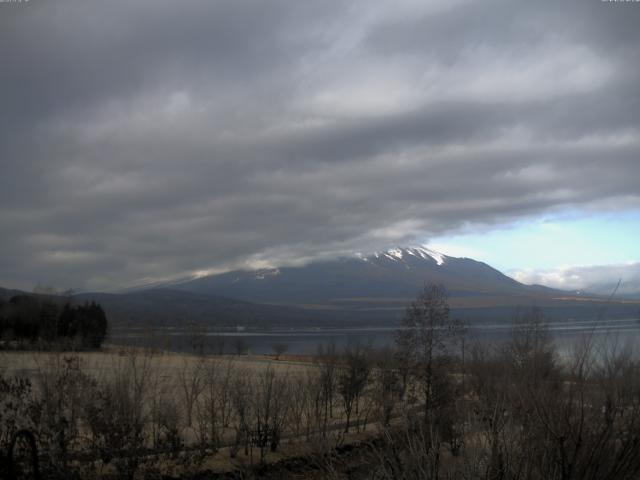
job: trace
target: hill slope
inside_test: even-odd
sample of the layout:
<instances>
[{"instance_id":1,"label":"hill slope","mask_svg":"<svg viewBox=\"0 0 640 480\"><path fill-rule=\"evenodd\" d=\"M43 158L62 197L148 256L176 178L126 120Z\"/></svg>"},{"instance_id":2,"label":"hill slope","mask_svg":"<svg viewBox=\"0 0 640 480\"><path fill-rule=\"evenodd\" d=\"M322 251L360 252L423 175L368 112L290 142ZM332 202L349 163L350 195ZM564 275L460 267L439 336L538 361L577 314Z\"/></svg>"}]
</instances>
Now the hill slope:
<instances>
[{"instance_id":1,"label":"hill slope","mask_svg":"<svg viewBox=\"0 0 640 480\"><path fill-rule=\"evenodd\" d=\"M250 271L233 271L218 275L204 277L177 284L173 288L189 292L222 295L255 302L306 307L344 307L407 304L426 282L442 283L448 289L453 301L459 300L473 307L474 303L486 304L489 298L500 304L499 298L530 297L550 298L568 293L542 287L523 285L486 264L467 258L449 257L425 248L399 248L360 258L342 258L330 261L318 262L304 266Z\"/></svg>"}]
</instances>

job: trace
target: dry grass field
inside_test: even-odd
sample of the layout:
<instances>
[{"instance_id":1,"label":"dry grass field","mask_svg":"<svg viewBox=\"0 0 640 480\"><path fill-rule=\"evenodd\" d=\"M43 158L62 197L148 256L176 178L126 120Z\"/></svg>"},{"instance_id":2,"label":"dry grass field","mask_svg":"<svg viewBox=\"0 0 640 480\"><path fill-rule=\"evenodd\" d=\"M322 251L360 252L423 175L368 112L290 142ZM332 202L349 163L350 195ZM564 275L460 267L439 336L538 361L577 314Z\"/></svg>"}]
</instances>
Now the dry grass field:
<instances>
[{"instance_id":1,"label":"dry grass field","mask_svg":"<svg viewBox=\"0 0 640 480\"><path fill-rule=\"evenodd\" d=\"M167 381L176 380L184 369L194 368L204 358L197 355L163 351L148 351L132 347L121 347L109 345L98 352L80 352L74 353L62 352L4 351L0 351L0 371L7 376L24 376L34 380L60 367L66 358L77 357L84 372L96 378L101 378L121 369L132 358L143 359L154 372L160 373ZM316 367L309 360L297 361L285 356L278 360L271 356L255 355L207 355L205 360L221 368L225 365L231 364L249 372L256 373L269 368L276 369L286 375L300 375Z\"/></svg>"},{"instance_id":2,"label":"dry grass field","mask_svg":"<svg viewBox=\"0 0 640 480\"><path fill-rule=\"evenodd\" d=\"M51 425L53 437L63 431L66 439L65 462L74 461L79 465L81 457L92 457L91 467L102 475L123 475L130 471L160 470L166 474L205 471L223 472L247 468L252 465L277 462L286 458L308 456L320 451L369 438L374 430L374 403L368 398L359 400L359 413L351 415L349 432L345 432L345 412L335 391L338 364L331 358L328 380L326 366L305 357L236 356L194 355L107 345L101 352L52 352L0 351L0 376L5 379L18 378L28 379L31 386L26 401L35 403L51 417L46 423ZM136 451L136 465L110 460L112 456L125 455ZM56 454L56 445L49 445L52 454Z\"/></svg>"}]
</instances>

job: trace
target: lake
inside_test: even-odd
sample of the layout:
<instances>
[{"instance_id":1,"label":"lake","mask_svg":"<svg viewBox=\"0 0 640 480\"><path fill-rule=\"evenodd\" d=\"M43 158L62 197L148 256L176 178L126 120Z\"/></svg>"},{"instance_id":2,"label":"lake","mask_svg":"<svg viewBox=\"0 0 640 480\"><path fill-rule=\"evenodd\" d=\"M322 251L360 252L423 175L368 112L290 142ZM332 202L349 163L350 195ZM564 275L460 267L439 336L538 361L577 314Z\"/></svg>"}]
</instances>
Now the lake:
<instances>
[{"instance_id":1,"label":"lake","mask_svg":"<svg viewBox=\"0 0 640 480\"><path fill-rule=\"evenodd\" d=\"M396 327L360 327L356 328L334 328L286 329L263 331L240 331L199 330L195 340L204 343L206 351L214 353L224 352L231 353L241 350L256 354L268 354L273 352L276 345L284 345L288 354L312 354L317 352L319 345L335 344L338 351L355 342L382 348L393 344ZM577 341L587 335L592 335L595 339L609 344L628 345L632 347L640 340L640 321L636 319L597 320L591 319L570 319L565 321L548 323L549 330L560 352L566 351ZM154 347L177 351L191 351L194 338L193 332L185 328L173 327L155 329L130 327L130 328L113 328L110 339L112 343ZM479 324L468 327L467 342L494 343L499 344L510 337L512 330L512 324Z\"/></svg>"}]
</instances>

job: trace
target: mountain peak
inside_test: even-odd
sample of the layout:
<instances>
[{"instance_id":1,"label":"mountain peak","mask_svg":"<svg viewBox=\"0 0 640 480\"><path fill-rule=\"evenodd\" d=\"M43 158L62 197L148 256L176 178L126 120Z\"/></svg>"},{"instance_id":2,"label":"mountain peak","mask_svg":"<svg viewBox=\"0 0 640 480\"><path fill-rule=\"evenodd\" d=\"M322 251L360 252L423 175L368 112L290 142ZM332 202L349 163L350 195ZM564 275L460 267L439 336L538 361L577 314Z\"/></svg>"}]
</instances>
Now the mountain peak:
<instances>
[{"instance_id":1,"label":"mountain peak","mask_svg":"<svg viewBox=\"0 0 640 480\"><path fill-rule=\"evenodd\" d=\"M377 259L382 258L387 258L391 260L402 260L407 257L412 256L418 258L434 260L438 266L443 265L448 257L441 253L422 246L417 246L415 247L398 247L383 251L374 253L373 257Z\"/></svg>"}]
</instances>

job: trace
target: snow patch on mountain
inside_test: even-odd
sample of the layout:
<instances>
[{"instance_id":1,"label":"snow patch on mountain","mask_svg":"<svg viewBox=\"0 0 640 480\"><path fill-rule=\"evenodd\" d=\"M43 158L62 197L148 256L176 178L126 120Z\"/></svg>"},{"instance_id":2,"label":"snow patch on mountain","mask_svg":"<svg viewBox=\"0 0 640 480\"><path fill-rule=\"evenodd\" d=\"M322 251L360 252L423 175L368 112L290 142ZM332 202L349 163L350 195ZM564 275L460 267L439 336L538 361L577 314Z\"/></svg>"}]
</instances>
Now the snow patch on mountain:
<instances>
[{"instance_id":1,"label":"snow patch on mountain","mask_svg":"<svg viewBox=\"0 0 640 480\"><path fill-rule=\"evenodd\" d=\"M280 270L276 268L277 269L262 269L255 272L255 278L258 280L264 280L265 278L280 275Z\"/></svg>"},{"instance_id":2,"label":"snow patch on mountain","mask_svg":"<svg viewBox=\"0 0 640 480\"><path fill-rule=\"evenodd\" d=\"M445 262L446 256L438 252L429 249L423 248L422 250L428 255L435 260L438 265L443 265Z\"/></svg>"},{"instance_id":3,"label":"snow patch on mountain","mask_svg":"<svg viewBox=\"0 0 640 480\"><path fill-rule=\"evenodd\" d=\"M408 256L418 257L418 258L434 260L438 266L444 265L446 262L447 256L439 252L423 247L409 247L405 248L395 248L380 252L373 253L373 258L378 259L382 257L390 260L401 261Z\"/></svg>"}]
</instances>

